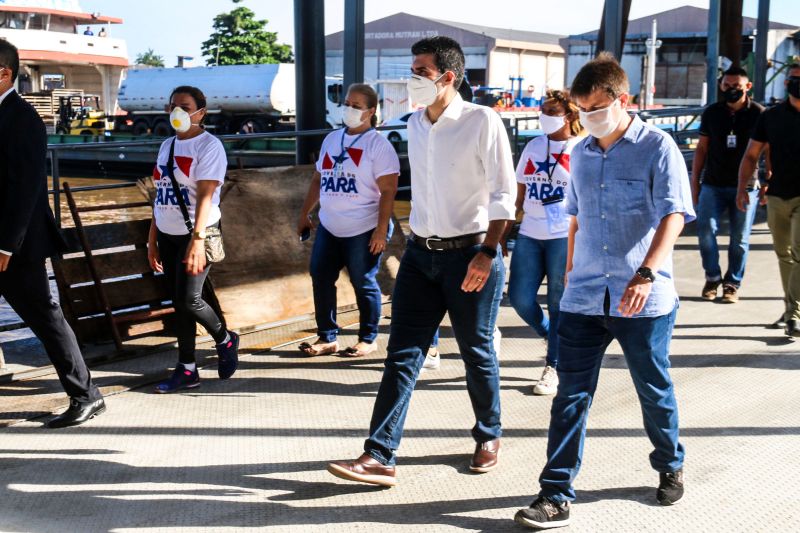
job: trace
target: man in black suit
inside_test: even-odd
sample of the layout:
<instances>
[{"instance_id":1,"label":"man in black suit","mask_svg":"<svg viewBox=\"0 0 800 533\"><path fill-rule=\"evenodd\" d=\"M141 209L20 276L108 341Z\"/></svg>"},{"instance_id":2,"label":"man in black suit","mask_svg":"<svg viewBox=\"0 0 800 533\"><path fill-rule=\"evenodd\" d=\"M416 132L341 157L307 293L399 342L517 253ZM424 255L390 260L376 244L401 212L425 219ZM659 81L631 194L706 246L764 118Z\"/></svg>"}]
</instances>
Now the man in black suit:
<instances>
[{"instance_id":1,"label":"man in black suit","mask_svg":"<svg viewBox=\"0 0 800 533\"><path fill-rule=\"evenodd\" d=\"M71 399L69 408L47 424L49 428L58 428L81 424L105 410L103 398L92 380L81 354L75 335L65 320L58 303L52 298L44 259L58 254L63 247L63 242L49 205L47 189L46 152L47 138L44 124L34 109L13 90L19 67L18 50L5 40L0 40L0 148L2 155L0 162L0 293L42 342L65 390Z\"/></svg>"}]
</instances>

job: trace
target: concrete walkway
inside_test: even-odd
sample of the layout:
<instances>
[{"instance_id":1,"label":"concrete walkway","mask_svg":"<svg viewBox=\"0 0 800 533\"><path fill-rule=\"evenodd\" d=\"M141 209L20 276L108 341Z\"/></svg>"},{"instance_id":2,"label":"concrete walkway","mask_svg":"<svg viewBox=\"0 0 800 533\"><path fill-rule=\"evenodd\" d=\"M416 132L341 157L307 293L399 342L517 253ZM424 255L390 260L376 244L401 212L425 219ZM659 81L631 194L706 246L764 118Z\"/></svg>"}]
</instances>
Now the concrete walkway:
<instances>
[{"instance_id":1,"label":"concrete walkway","mask_svg":"<svg viewBox=\"0 0 800 533\"><path fill-rule=\"evenodd\" d=\"M473 419L464 383L464 372L449 328L444 327L442 368L422 375L411 403L398 471L400 485L388 491L341 481L324 472L327 461L359 455L382 370L383 352L364 360L300 357L295 345L243 357L241 369L230 382L218 382L214 366L204 369L201 389L172 396L153 395L149 385L107 397L109 412L82 427L58 431L44 430L41 418L0 429L0 532L186 531L522 531L510 520L518 508L529 504L544 460L550 399L532 396L531 389L543 366L544 346L506 305L499 323L503 334L501 364L504 440L501 466L493 473L472 476L466 468L473 446L469 432ZM681 411L682 438L687 449L687 497L678 507L662 508L654 503L657 476L648 465L650 446L642 429L641 416L630 378L616 343L607 356L589 423L583 470L577 480L578 500L574 506L572 532L715 531L796 531L800 520L800 360L798 345L784 339L783 332L764 328L782 312L777 265L764 224L756 227L745 286L736 306L700 301L702 279L695 237L682 237L675 258L682 303L672 347L673 374ZM169 356L150 363L150 372L170 362ZM0 394L19 394L9 387Z\"/></svg>"}]
</instances>

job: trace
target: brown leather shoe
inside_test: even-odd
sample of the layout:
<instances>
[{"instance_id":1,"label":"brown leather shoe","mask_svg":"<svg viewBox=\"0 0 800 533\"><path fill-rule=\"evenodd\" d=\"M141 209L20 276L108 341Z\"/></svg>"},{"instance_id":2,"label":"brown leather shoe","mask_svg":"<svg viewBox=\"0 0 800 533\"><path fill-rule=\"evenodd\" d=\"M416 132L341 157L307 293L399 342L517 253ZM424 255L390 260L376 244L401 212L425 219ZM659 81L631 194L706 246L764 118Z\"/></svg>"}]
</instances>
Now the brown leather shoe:
<instances>
[{"instance_id":1,"label":"brown leather shoe","mask_svg":"<svg viewBox=\"0 0 800 533\"><path fill-rule=\"evenodd\" d=\"M469 467L472 472L481 473L489 472L497 466L500 447L500 438L486 442L477 444L476 448Z\"/></svg>"},{"instance_id":2,"label":"brown leather shoe","mask_svg":"<svg viewBox=\"0 0 800 533\"><path fill-rule=\"evenodd\" d=\"M383 465L366 453L353 461L338 461L329 463L327 470L333 475L339 478L347 480L388 487L392 487L397 484L394 466L387 466Z\"/></svg>"}]
</instances>

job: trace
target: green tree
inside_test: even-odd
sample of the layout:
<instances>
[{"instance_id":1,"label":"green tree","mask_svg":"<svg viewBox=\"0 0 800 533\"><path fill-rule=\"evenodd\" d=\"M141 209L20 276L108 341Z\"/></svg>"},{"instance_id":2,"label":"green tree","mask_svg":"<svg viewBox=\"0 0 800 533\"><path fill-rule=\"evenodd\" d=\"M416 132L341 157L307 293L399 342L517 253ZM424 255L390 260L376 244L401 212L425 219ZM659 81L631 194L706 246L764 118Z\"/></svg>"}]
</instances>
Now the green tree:
<instances>
[{"instance_id":1,"label":"green tree","mask_svg":"<svg viewBox=\"0 0 800 533\"><path fill-rule=\"evenodd\" d=\"M278 63L293 63L293 55L291 49L288 45L277 43L277 33L266 31L267 20L257 20L253 11L245 7L237 7L230 12L217 15L214 20L213 27L214 31L208 40L203 43L201 49L208 65L224 65ZM243 0L233 0L234 5L239 3Z\"/></svg>"},{"instance_id":2,"label":"green tree","mask_svg":"<svg viewBox=\"0 0 800 533\"><path fill-rule=\"evenodd\" d=\"M149 49L144 52L139 54L136 59L136 64L141 65L146 65L156 67L165 67L164 61L162 56L156 55L153 49Z\"/></svg>"}]
</instances>

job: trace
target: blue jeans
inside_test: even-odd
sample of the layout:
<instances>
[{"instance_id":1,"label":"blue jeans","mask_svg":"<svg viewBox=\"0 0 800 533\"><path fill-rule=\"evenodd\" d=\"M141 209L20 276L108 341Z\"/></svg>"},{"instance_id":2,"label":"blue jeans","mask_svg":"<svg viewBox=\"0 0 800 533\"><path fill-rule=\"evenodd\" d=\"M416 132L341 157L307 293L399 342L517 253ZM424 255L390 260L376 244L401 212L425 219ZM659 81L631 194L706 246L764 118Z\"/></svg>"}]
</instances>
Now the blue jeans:
<instances>
[{"instance_id":1,"label":"blue jeans","mask_svg":"<svg viewBox=\"0 0 800 533\"><path fill-rule=\"evenodd\" d=\"M737 187L721 187L703 184L701 188L697 208L697 230L702 263L707 281L716 281L721 279L739 288L744 275L749 246L749 239L758 204L758 190L749 191L750 199L746 213L741 211L736 207ZM730 228L730 243L728 249L728 269L723 278L719 262L719 251L716 238L723 215L728 217Z\"/></svg>"},{"instance_id":2,"label":"blue jeans","mask_svg":"<svg viewBox=\"0 0 800 533\"><path fill-rule=\"evenodd\" d=\"M447 311L466 370L466 382L476 421L471 433L476 442L485 442L501 437L499 369L493 346L493 335L505 278L505 271L500 253L492 262L492 270L481 292L464 292L461 288L470 261L479 251L479 246L447 251L429 251L409 240L398 271L393 294L391 327L384 372L375 403L370 426L370 434L365 443L365 452L383 464L394 465L412 392L421 367L436 330Z\"/></svg>"},{"instance_id":3,"label":"blue jeans","mask_svg":"<svg viewBox=\"0 0 800 533\"><path fill-rule=\"evenodd\" d=\"M520 317L542 337L546 337L548 341L546 364L555 368L559 357L558 332L559 304L564 291L564 281L567 257L567 238L541 240L519 235L516 240L510 266L509 297L511 304ZM545 275L547 279L547 300L549 320L537 300L537 294Z\"/></svg>"},{"instance_id":4,"label":"blue jeans","mask_svg":"<svg viewBox=\"0 0 800 533\"><path fill-rule=\"evenodd\" d=\"M552 405L547 450L547 463L539 478L542 495L558 501L571 501L575 499L573 484L581 464L588 413L596 389L603 356L608 345L615 339L620 343L639 398L646 432L655 450L650 454L650 465L658 472L672 472L683 468L684 448L679 442L678 413L672 382L669 373L669 347L677 309L660 317L624 318L604 316L591 316L562 312L559 325L560 355L557 367L559 382L557 393Z\"/></svg>"},{"instance_id":5,"label":"blue jeans","mask_svg":"<svg viewBox=\"0 0 800 533\"><path fill-rule=\"evenodd\" d=\"M316 321L320 340L324 342L334 342L339 332L339 327L336 321L337 305L336 282L343 267L347 268L348 274L355 293L359 314L360 326L358 336L360 342L374 342L377 337L381 303L381 291L376 279L382 254L374 255L369 251L369 244L374 228L364 233L352 237L340 238L335 236L319 224L311 255L310 270L312 279Z\"/></svg>"}]
</instances>

